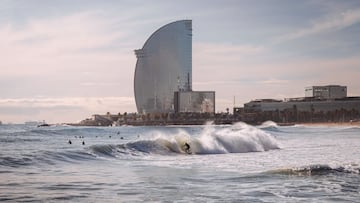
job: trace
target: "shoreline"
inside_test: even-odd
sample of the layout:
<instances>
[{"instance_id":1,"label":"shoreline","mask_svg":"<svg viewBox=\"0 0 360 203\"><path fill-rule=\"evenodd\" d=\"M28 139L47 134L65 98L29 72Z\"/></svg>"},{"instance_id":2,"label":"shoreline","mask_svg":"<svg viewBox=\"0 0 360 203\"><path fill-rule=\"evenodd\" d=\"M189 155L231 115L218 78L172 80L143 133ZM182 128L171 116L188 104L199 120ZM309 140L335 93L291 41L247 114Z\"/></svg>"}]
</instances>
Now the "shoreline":
<instances>
[{"instance_id":1,"label":"shoreline","mask_svg":"<svg viewBox=\"0 0 360 203\"><path fill-rule=\"evenodd\" d=\"M322 126L335 127L339 126L352 127L360 127L360 121L356 121L352 122L321 122L305 123L295 123L296 125L313 126Z\"/></svg>"}]
</instances>

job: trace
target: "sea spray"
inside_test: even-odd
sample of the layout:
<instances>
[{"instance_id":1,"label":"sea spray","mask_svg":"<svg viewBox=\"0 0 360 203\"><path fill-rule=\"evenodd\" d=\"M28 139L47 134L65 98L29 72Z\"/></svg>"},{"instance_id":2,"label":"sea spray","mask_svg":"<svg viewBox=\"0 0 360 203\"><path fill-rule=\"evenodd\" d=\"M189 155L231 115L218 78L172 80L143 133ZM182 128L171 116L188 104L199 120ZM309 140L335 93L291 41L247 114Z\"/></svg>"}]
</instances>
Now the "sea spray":
<instances>
[{"instance_id":1,"label":"sea spray","mask_svg":"<svg viewBox=\"0 0 360 203\"><path fill-rule=\"evenodd\" d=\"M279 127L278 124L272 121L266 121L262 123L259 127L260 129L267 128L278 128Z\"/></svg>"},{"instance_id":2,"label":"sea spray","mask_svg":"<svg viewBox=\"0 0 360 203\"><path fill-rule=\"evenodd\" d=\"M268 131L279 132L279 128L278 124L272 121L267 121L263 122L260 126L257 127L260 129Z\"/></svg>"},{"instance_id":3,"label":"sea spray","mask_svg":"<svg viewBox=\"0 0 360 203\"><path fill-rule=\"evenodd\" d=\"M238 123L231 126L225 126L222 128L217 128L212 125L206 125L200 133L196 134L190 134L186 131L180 129L175 133L171 134L167 134L161 131L152 132L152 137L147 139L140 140L124 144L118 145L118 149L113 153L118 152L125 153L129 151L150 154L168 154L172 153L195 154L215 154L236 153L257 152L266 151L274 149L279 149L279 145L274 137L260 129L248 125L244 123ZM190 146L190 150L185 150L184 147L186 143Z\"/></svg>"},{"instance_id":4,"label":"sea spray","mask_svg":"<svg viewBox=\"0 0 360 203\"><path fill-rule=\"evenodd\" d=\"M237 123L233 125L225 128L220 129L216 129L212 127L207 126L199 138L195 138L192 142L194 146L193 152L199 154L206 154L229 153L239 153L254 152L267 151L273 149L279 149L279 146L275 138L269 134L259 129L244 123Z\"/></svg>"}]
</instances>

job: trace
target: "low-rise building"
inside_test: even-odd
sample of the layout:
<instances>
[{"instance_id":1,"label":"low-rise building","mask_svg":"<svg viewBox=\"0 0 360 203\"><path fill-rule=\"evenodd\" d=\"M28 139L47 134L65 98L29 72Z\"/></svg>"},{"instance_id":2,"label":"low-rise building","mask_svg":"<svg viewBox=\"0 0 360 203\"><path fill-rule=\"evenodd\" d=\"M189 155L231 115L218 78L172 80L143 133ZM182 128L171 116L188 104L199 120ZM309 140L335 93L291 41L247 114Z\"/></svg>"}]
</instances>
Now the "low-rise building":
<instances>
[{"instance_id":1,"label":"low-rise building","mask_svg":"<svg viewBox=\"0 0 360 203\"><path fill-rule=\"evenodd\" d=\"M347 97L347 88L346 86L334 85L328 85L326 86L316 86L306 87L305 90L305 97L312 97L326 99L334 99L343 98Z\"/></svg>"},{"instance_id":2,"label":"low-rise building","mask_svg":"<svg viewBox=\"0 0 360 203\"><path fill-rule=\"evenodd\" d=\"M234 114L237 113L239 117L244 121L261 122L268 120L272 120L278 122L310 122L319 121L323 122L332 121L338 122L339 121L348 121L360 118L360 97L347 97L347 86L331 85L327 86L313 86L305 89L305 97L295 98L289 98L284 100L266 99L257 99L244 104L244 107L242 111L236 111L234 107Z\"/></svg>"}]
</instances>

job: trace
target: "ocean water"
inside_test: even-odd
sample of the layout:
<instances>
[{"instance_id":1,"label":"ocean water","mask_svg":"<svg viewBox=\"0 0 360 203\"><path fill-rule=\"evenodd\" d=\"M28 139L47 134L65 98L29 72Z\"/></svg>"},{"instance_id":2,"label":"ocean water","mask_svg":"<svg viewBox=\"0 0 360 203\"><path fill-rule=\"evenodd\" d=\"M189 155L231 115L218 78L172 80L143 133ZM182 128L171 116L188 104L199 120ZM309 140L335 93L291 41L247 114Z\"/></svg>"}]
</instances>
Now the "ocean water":
<instances>
[{"instance_id":1,"label":"ocean water","mask_svg":"<svg viewBox=\"0 0 360 203\"><path fill-rule=\"evenodd\" d=\"M262 125L254 127L241 123L219 126L208 125L198 126L136 127L129 126L115 127L83 127L61 126L41 127L21 125L0 125L0 202L360 202L360 127L316 127L294 126L281 127L271 122L267 122ZM184 144L190 144L190 149L185 151Z\"/></svg>"}]
</instances>

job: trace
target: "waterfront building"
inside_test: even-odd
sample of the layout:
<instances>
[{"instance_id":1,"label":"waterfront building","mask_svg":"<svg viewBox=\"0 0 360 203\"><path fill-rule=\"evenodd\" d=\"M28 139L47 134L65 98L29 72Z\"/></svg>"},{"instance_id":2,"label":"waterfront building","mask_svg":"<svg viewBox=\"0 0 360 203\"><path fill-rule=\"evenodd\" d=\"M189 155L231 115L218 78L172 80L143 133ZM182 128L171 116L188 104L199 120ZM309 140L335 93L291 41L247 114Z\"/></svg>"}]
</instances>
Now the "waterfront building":
<instances>
[{"instance_id":1,"label":"waterfront building","mask_svg":"<svg viewBox=\"0 0 360 203\"><path fill-rule=\"evenodd\" d=\"M134 81L134 88L136 105L139 113L163 113L174 112L174 92L179 91L192 91L192 20L182 20L180 21L172 22L160 28L152 34L141 49L135 50L135 52L137 59Z\"/></svg>"},{"instance_id":2,"label":"waterfront building","mask_svg":"<svg viewBox=\"0 0 360 203\"><path fill-rule=\"evenodd\" d=\"M244 104L244 111L279 111L296 108L297 110L304 111L324 111L324 112L343 109L350 110L354 109L356 110L360 110L360 97L347 97L347 87L338 85L329 85L325 86L313 86L305 88L305 97L295 98L286 98L283 102L282 100L268 99L260 99L254 100Z\"/></svg>"},{"instance_id":3,"label":"waterfront building","mask_svg":"<svg viewBox=\"0 0 360 203\"><path fill-rule=\"evenodd\" d=\"M137 109L139 114L179 113L215 113L215 91L192 91L192 20L182 20L167 24L156 31L152 34L141 49L135 50L137 60L135 72L134 85L135 97Z\"/></svg>"},{"instance_id":4,"label":"waterfront building","mask_svg":"<svg viewBox=\"0 0 360 203\"><path fill-rule=\"evenodd\" d=\"M322 100L310 98L310 99L303 98L302 100L298 99L294 100L282 101L273 100L275 101L261 100L255 100L244 104L244 110L248 112L282 111L287 110L291 110L313 112L326 112L338 110L350 110L348 111L355 110L360 111L360 97L348 97L346 98L329 100L323 99Z\"/></svg>"},{"instance_id":5,"label":"waterfront building","mask_svg":"<svg viewBox=\"0 0 360 203\"><path fill-rule=\"evenodd\" d=\"M331 85L326 86L314 86L305 88L305 97L295 98L288 98L283 101L282 100L268 99L257 99L244 104L244 108L234 108L234 113L241 117L243 121L260 122L267 120L272 120L278 122L307 122L320 121L324 122L331 121L348 121L358 119L360 115L360 97L347 97L347 86Z\"/></svg>"},{"instance_id":6,"label":"waterfront building","mask_svg":"<svg viewBox=\"0 0 360 203\"><path fill-rule=\"evenodd\" d=\"M305 97L313 97L327 99L334 99L343 98L347 97L347 88L346 86L334 85L328 85L326 86L316 86L306 87L305 90Z\"/></svg>"}]
</instances>

